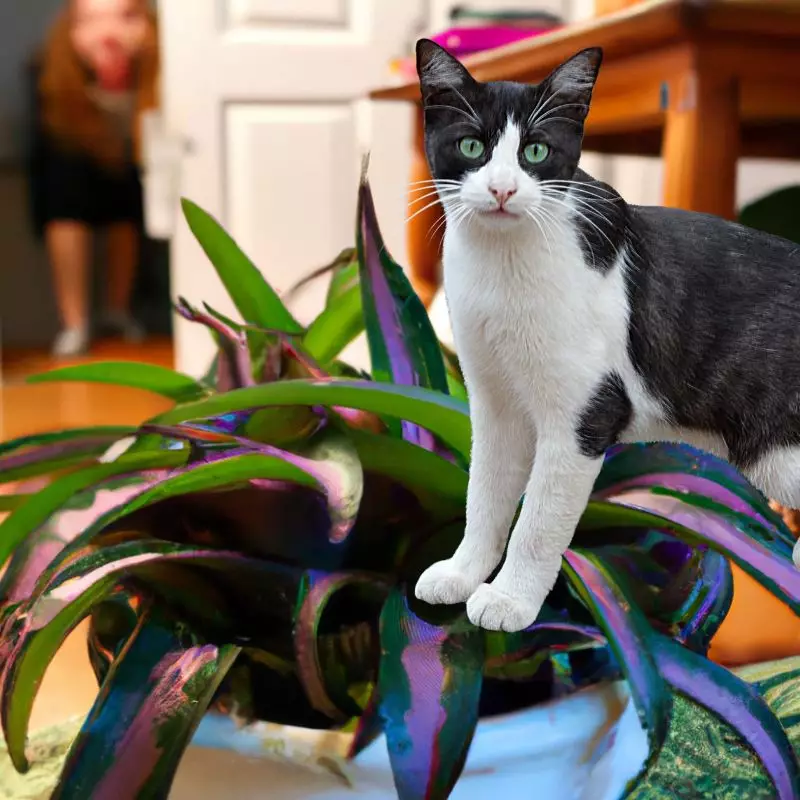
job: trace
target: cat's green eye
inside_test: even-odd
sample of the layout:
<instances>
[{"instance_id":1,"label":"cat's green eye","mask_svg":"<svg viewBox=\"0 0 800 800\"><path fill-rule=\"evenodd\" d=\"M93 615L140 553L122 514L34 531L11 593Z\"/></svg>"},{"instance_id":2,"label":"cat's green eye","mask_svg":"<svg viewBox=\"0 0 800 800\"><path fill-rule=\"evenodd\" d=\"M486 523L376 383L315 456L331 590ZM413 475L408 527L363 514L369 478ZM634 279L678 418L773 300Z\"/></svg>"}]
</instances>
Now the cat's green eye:
<instances>
[{"instance_id":1,"label":"cat's green eye","mask_svg":"<svg viewBox=\"0 0 800 800\"><path fill-rule=\"evenodd\" d=\"M485 153L485 147L482 141L474 137L464 137L459 142L459 150L463 156L471 160L477 160Z\"/></svg>"},{"instance_id":2,"label":"cat's green eye","mask_svg":"<svg viewBox=\"0 0 800 800\"><path fill-rule=\"evenodd\" d=\"M538 164L543 162L549 155L549 147L543 143L533 143L526 146L523 152L526 160L532 164Z\"/></svg>"}]
</instances>

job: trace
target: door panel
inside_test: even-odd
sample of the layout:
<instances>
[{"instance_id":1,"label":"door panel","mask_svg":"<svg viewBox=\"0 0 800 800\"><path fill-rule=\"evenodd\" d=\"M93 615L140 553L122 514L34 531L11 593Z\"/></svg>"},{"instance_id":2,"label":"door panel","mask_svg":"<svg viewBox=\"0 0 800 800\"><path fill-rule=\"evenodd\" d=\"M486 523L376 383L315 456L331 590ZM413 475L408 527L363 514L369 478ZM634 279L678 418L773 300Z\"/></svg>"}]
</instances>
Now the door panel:
<instances>
[{"instance_id":1,"label":"door panel","mask_svg":"<svg viewBox=\"0 0 800 800\"><path fill-rule=\"evenodd\" d=\"M370 176L387 243L399 260L404 260L403 228L410 147L411 107L369 103L363 100L370 89L389 80L388 60L405 53L417 29L424 0L397 3L380 0L193 0L190 15L185 0L161 0L160 10L164 57L164 98L166 121L171 132L188 137L193 145L183 164L182 193L218 217L279 292L354 243L356 191L362 153L372 150ZM234 312L218 280L182 221L172 241L172 292L196 303L204 300L225 314ZM196 376L204 371L214 350L209 336L181 320L176 323L176 366ZM307 322L319 311L326 287L319 285L304 291L292 308L302 321Z\"/></svg>"}]
</instances>

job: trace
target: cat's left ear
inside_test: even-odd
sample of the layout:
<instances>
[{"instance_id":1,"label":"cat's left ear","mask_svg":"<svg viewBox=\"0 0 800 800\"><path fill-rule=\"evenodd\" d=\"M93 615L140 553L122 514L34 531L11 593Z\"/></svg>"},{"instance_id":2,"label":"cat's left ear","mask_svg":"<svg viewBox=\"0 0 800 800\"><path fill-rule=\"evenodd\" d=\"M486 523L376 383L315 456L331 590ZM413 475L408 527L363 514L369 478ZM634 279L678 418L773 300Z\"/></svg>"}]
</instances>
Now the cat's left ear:
<instances>
[{"instance_id":1,"label":"cat's left ear","mask_svg":"<svg viewBox=\"0 0 800 800\"><path fill-rule=\"evenodd\" d=\"M423 100L427 101L434 93L450 90L458 91L473 80L467 69L454 57L438 44L429 39L420 39L416 45L417 68Z\"/></svg>"},{"instance_id":2,"label":"cat's left ear","mask_svg":"<svg viewBox=\"0 0 800 800\"><path fill-rule=\"evenodd\" d=\"M585 117L603 58L602 48L597 47L585 49L563 63L550 74L545 82L553 93L557 94L570 102L584 104L586 108L581 116Z\"/></svg>"}]
</instances>

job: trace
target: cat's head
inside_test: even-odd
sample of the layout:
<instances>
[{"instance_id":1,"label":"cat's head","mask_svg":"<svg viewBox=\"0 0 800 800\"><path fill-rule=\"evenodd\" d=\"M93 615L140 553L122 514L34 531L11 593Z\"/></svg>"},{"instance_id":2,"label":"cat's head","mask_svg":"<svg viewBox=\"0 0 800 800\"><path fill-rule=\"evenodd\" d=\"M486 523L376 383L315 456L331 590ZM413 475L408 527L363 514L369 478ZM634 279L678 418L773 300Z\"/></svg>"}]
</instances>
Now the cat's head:
<instances>
[{"instance_id":1,"label":"cat's head","mask_svg":"<svg viewBox=\"0 0 800 800\"><path fill-rule=\"evenodd\" d=\"M532 225L532 218L548 216L548 206L563 202L568 184L574 177L580 159L585 120L602 58L601 48L583 50L560 66L538 85L498 82L483 83L476 81L459 61L431 40L423 39L417 43L417 62L425 119L425 147L431 171L444 206L457 220L502 229L521 224Z\"/></svg>"}]
</instances>

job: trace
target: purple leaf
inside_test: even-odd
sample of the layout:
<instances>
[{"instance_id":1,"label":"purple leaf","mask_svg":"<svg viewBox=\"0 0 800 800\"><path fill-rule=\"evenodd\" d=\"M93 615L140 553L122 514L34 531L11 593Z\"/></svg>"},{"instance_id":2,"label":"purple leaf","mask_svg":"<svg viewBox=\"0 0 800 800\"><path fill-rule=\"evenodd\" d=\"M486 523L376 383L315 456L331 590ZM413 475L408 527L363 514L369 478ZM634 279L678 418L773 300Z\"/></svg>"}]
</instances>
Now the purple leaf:
<instances>
[{"instance_id":1,"label":"purple leaf","mask_svg":"<svg viewBox=\"0 0 800 800\"><path fill-rule=\"evenodd\" d=\"M48 583L33 596L4 617L0 639L2 672L0 676L0 713L10 756L19 771L26 772L25 741L33 702L45 671L65 639L94 608L117 591L120 580L150 575L154 567L171 564L215 567L230 575L235 570L250 570L260 575L262 581L274 582L276 593L290 595L299 582L299 570L244 557L240 553L211 550L156 540L144 540L106 546L97 550L90 548L74 554L49 576ZM164 584L163 572L154 576L155 586Z\"/></svg>"},{"instance_id":2,"label":"purple leaf","mask_svg":"<svg viewBox=\"0 0 800 800\"><path fill-rule=\"evenodd\" d=\"M5 572L0 579L0 604L25 600L31 595L37 582L46 569L67 544L75 539L107 512L122 504L145 488L161 479L163 473L150 471L125 479L107 481L79 494L72 502L54 515L37 531L30 536L14 553Z\"/></svg>"},{"instance_id":3,"label":"purple leaf","mask_svg":"<svg viewBox=\"0 0 800 800\"><path fill-rule=\"evenodd\" d=\"M756 489L730 464L714 456L684 444L652 443L616 446L610 450L595 488L597 496L604 499L631 489L655 486L706 497L738 513L746 515L768 528L773 529L792 547L794 540L780 517L772 510L763 494Z\"/></svg>"},{"instance_id":4,"label":"purple leaf","mask_svg":"<svg viewBox=\"0 0 800 800\"><path fill-rule=\"evenodd\" d=\"M322 429L311 441L302 443L307 455L301 455L238 436L222 434L204 425L187 425L165 426L152 424L144 426L143 430L170 438L217 443L229 442L238 446L238 451L219 454L217 461L226 461L235 456L250 453L281 460L314 479L316 486L326 497L331 520L330 540L337 543L344 541L351 530L355 521L363 492L363 473L357 453L347 437L332 428ZM273 476L273 479L293 480L289 474L281 478Z\"/></svg>"},{"instance_id":5,"label":"purple leaf","mask_svg":"<svg viewBox=\"0 0 800 800\"><path fill-rule=\"evenodd\" d=\"M319 624L332 596L343 588L362 585L369 588L381 585L378 578L366 574L350 573L326 573L308 570L301 586L294 623L294 650L298 673L310 703L312 707L335 720L344 721L353 711L351 702L345 710L330 696L323 671L318 648Z\"/></svg>"},{"instance_id":6,"label":"purple leaf","mask_svg":"<svg viewBox=\"0 0 800 800\"><path fill-rule=\"evenodd\" d=\"M643 728L647 734L650 750L648 762L645 769L657 758L667 734L671 711L672 699L648 648L648 641L652 630L643 614L636 605L630 603L622 588L611 576L596 556L569 549L564 557L564 572L577 594L590 611L604 633L628 683Z\"/></svg>"},{"instance_id":7,"label":"purple leaf","mask_svg":"<svg viewBox=\"0 0 800 800\"><path fill-rule=\"evenodd\" d=\"M800 796L800 766L793 748L781 724L756 689L725 669L663 636L654 634L649 644L663 676L674 689L709 710L739 733L760 759L774 784L779 800L789 800Z\"/></svg>"},{"instance_id":8,"label":"purple leaf","mask_svg":"<svg viewBox=\"0 0 800 800\"><path fill-rule=\"evenodd\" d=\"M653 528L672 532L677 538L694 545L706 545L736 562L739 566L792 608L796 613L800 613L800 571L794 565L789 554L784 554L782 543L773 548L763 536L759 538L755 522L748 526L743 523L744 517L724 517L712 511L688 503L674 497L658 493L651 489L639 489L613 496L613 503L591 502L580 526L585 530L612 527L621 528L628 527ZM767 534L768 530L761 528L760 532Z\"/></svg>"},{"instance_id":9,"label":"purple leaf","mask_svg":"<svg viewBox=\"0 0 800 800\"><path fill-rule=\"evenodd\" d=\"M424 306L413 290L403 270L388 253L379 228L370 186L365 172L359 192L357 247L364 318L371 358L373 378L378 381L409 386L420 386L445 393L449 392L446 372L441 350ZM429 432L410 422L402 421L403 438L429 449L434 447L434 438Z\"/></svg>"},{"instance_id":10,"label":"purple leaf","mask_svg":"<svg viewBox=\"0 0 800 800\"><path fill-rule=\"evenodd\" d=\"M382 653L378 684L380 706L395 784L400 800L443 800L447 798L461 773L477 721L484 660L484 645L481 631L462 618L447 627L439 627L426 623L412 612L402 591L393 590L381 613L381 637Z\"/></svg>"},{"instance_id":11,"label":"purple leaf","mask_svg":"<svg viewBox=\"0 0 800 800\"><path fill-rule=\"evenodd\" d=\"M101 455L116 441L136 433L136 429L129 426L102 427L68 430L23 437L0 445L0 481L7 483L41 475Z\"/></svg>"},{"instance_id":12,"label":"purple leaf","mask_svg":"<svg viewBox=\"0 0 800 800\"><path fill-rule=\"evenodd\" d=\"M252 373L249 348L246 335L225 324L213 315L194 308L184 298L180 298L175 306L178 313L186 320L203 324L215 332L219 348L219 358L217 364L217 392L225 392L238 388L255 385Z\"/></svg>"},{"instance_id":13,"label":"purple leaf","mask_svg":"<svg viewBox=\"0 0 800 800\"><path fill-rule=\"evenodd\" d=\"M186 644L186 633L179 633L171 626L151 617L148 609L141 614L138 627L112 665L92 708L68 755L58 784L52 796L53 800L90 797L94 800L119 800L123 797L166 797L182 755L222 680L238 655L240 649L232 645Z\"/></svg>"}]
</instances>

